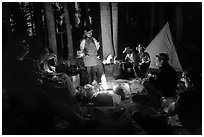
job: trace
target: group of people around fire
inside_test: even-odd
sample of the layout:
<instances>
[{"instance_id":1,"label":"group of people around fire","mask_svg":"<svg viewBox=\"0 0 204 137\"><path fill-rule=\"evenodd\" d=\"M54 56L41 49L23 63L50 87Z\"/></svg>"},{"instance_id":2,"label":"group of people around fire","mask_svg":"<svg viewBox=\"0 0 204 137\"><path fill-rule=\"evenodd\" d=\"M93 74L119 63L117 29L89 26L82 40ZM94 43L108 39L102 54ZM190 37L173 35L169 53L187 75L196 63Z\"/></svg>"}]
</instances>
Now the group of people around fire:
<instances>
[{"instance_id":1,"label":"group of people around fire","mask_svg":"<svg viewBox=\"0 0 204 137\"><path fill-rule=\"evenodd\" d=\"M23 112L28 123L28 127L33 130L39 130L35 128L39 128L41 130L46 127L42 121L52 121L52 115L56 115L75 126L81 126L86 127L91 120L81 111L79 103L75 97L77 90L68 76L64 73L56 72L57 61L57 57L51 49L38 45L30 45L24 38L16 51L16 52L6 71L7 73L5 85L3 85L8 92L11 102L11 106L18 108ZM181 122L184 127L188 128L191 133L194 134L198 133L201 128L201 106L202 102L201 93L201 75L192 69L187 70L189 71L184 71L180 80L178 80L177 72L168 64L169 56L165 53L159 53L156 57L155 61L158 71L151 77L145 80L143 84L147 94L145 95L133 95L131 99L135 102L142 103L152 107L159 108L161 107L161 102L170 98L174 98L176 103L174 113L169 114L168 116L178 114ZM80 50L77 57L82 58L88 74L88 83L92 84L94 82L100 83L100 78L103 72L103 66L97 52L99 50L100 46L99 42L92 36L92 29L84 29L84 35L80 43ZM139 52L134 54L134 51L128 47L122 52L126 54L122 68L125 72L133 71L135 78L145 78L151 61L150 56L142 45L140 45L135 48ZM137 121L139 116L137 114L133 114L133 119ZM42 118L41 124L37 123L40 120L36 120L37 116L43 117ZM29 48L35 46L40 48Z\"/></svg>"},{"instance_id":2,"label":"group of people around fire","mask_svg":"<svg viewBox=\"0 0 204 137\"><path fill-rule=\"evenodd\" d=\"M135 54L130 47L126 47L123 53L126 53L125 61L123 65L123 68L126 73L133 71L135 78L141 78L145 79L143 83L144 88L147 93L144 95L132 95L132 101L158 109L159 116L153 117L137 112L133 113L133 119L146 129L152 134L201 134L202 130L201 128L202 122L201 123L202 115L202 82L201 74L197 68L190 68L183 71L179 78L178 74L170 64L168 63L169 59L169 55L166 53L159 53L155 59L155 63L158 68L155 72L148 69L150 65L151 61L150 56L146 51L145 53L145 48L140 45L135 49L139 52ZM171 125L177 125L174 127L178 127L182 125L183 128L176 130ZM168 122L174 119L174 122Z\"/></svg>"}]
</instances>

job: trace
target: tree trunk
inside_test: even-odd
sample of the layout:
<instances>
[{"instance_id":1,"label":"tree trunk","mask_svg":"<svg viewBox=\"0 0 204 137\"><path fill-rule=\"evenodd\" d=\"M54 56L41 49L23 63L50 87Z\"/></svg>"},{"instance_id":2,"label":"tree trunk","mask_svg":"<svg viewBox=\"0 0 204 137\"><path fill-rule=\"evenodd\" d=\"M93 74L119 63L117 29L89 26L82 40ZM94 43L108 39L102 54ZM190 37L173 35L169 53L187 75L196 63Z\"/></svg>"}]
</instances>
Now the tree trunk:
<instances>
[{"instance_id":1,"label":"tree trunk","mask_svg":"<svg viewBox=\"0 0 204 137\"><path fill-rule=\"evenodd\" d=\"M33 9L32 11L33 7L33 3L29 3L28 5L29 7L29 11L28 11L30 15L30 22L32 26L31 28L32 30L32 35L35 35L36 33L36 31L34 27L35 23L34 25L33 12L32 13ZM39 8L40 8L40 7L39 6Z\"/></svg>"},{"instance_id":2,"label":"tree trunk","mask_svg":"<svg viewBox=\"0 0 204 137\"><path fill-rule=\"evenodd\" d=\"M160 9L159 16L159 29L162 29L166 22L165 19L165 4L164 3L160 3L159 6L159 11Z\"/></svg>"},{"instance_id":3,"label":"tree trunk","mask_svg":"<svg viewBox=\"0 0 204 137\"><path fill-rule=\"evenodd\" d=\"M73 47L72 32L70 20L69 11L67 3L63 3L64 9L65 20L66 28L67 35L67 39L68 43L67 41L68 46L67 44L68 48L68 59L72 60L74 55L73 51Z\"/></svg>"},{"instance_id":4,"label":"tree trunk","mask_svg":"<svg viewBox=\"0 0 204 137\"><path fill-rule=\"evenodd\" d=\"M54 54L58 55L57 54L57 44L56 39L55 24L54 17L53 13L52 4L51 2L45 2L45 16L47 24L48 35L49 47L53 50Z\"/></svg>"},{"instance_id":5,"label":"tree trunk","mask_svg":"<svg viewBox=\"0 0 204 137\"><path fill-rule=\"evenodd\" d=\"M176 36L178 41L181 42L183 39L183 14L182 9L183 11L182 6L183 5L179 5L177 6L176 7Z\"/></svg>"},{"instance_id":6,"label":"tree trunk","mask_svg":"<svg viewBox=\"0 0 204 137\"><path fill-rule=\"evenodd\" d=\"M36 34L40 39L42 41L43 45L48 46L48 44L46 42L46 35L45 30L43 26L43 18L42 7L42 3L35 3L35 1L33 4L34 8L34 21L36 25L35 31L36 29Z\"/></svg>"},{"instance_id":7,"label":"tree trunk","mask_svg":"<svg viewBox=\"0 0 204 137\"><path fill-rule=\"evenodd\" d=\"M126 25L129 25L129 8L130 10L129 6L130 8L129 4L131 3L127 3L126 6Z\"/></svg>"},{"instance_id":8,"label":"tree trunk","mask_svg":"<svg viewBox=\"0 0 204 137\"><path fill-rule=\"evenodd\" d=\"M113 43L115 54L115 56L118 56L118 3L113 3L111 4L112 6L112 19L113 33Z\"/></svg>"},{"instance_id":9,"label":"tree trunk","mask_svg":"<svg viewBox=\"0 0 204 137\"><path fill-rule=\"evenodd\" d=\"M151 6L151 17L150 30L149 41L150 43L153 38L155 25L155 3L152 3Z\"/></svg>"},{"instance_id":10,"label":"tree trunk","mask_svg":"<svg viewBox=\"0 0 204 137\"><path fill-rule=\"evenodd\" d=\"M91 25L89 19L89 6L88 2L85 2L85 7L84 5L85 11L84 10L85 14L85 18L86 26L91 27Z\"/></svg>"},{"instance_id":11,"label":"tree trunk","mask_svg":"<svg viewBox=\"0 0 204 137\"><path fill-rule=\"evenodd\" d=\"M34 21L36 25L36 35L41 36L42 38L43 34L42 36L43 32L42 34L43 28L43 27L42 23L43 25L42 20L42 14L41 7L41 3L33 3L34 9Z\"/></svg>"},{"instance_id":12,"label":"tree trunk","mask_svg":"<svg viewBox=\"0 0 204 137\"><path fill-rule=\"evenodd\" d=\"M114 55L113 43L112 39L112 35L111 20L110 7L110 3L106 2L102 2L100 3L101 19L101 26L102 40L103 58L106 58L109 54Z\"/></svg>"},{"instance_id":13,"label":"tree trunk","mask_svg":"<svg viewBox=\"0 0 204 137\"><path fill-rule=\"evenodd\" d=\"M10 12L9 14L10 8L8 3L3 3L2 6L2 12L3 10L2 15L2 28L3 26L2 31L3 32L2 39L2 49L4 52L4 49L9 48L7 47L12 46L12 36L11 38L12 34L10 30L9 22Z\"/></svg>"}]
</instances>

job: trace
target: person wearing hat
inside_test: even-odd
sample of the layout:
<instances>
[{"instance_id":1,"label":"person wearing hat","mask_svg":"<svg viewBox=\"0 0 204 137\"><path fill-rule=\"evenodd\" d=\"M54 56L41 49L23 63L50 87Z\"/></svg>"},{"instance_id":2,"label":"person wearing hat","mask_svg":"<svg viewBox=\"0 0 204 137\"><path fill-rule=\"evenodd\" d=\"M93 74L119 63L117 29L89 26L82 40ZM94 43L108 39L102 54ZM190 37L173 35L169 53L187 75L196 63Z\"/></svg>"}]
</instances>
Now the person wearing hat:
<instances>
[{"instance_id":1,"label":"person wearing hat","mask_svg":"<svg viewBox=\"0 0 204 137\"><path fill-rule=\"evenodd\" d=\"M158 66L159 71L156 76L156 80L153 83L156 88L160 91L162 92L163 96L168 97L175 96L175 91L177 87L177 74L175 70L170 66L168 62L169 58L168 54L164 53L159 53L156 57L155 61L157 68Z\"/></svg>"},{"instance_id":2,"label":"person wearing hat","mask_svg":"<svg viewBox=\"0 0 204 137\"><path fill-rule=\"evenodd\" d=\"M93 37L92 38L92 34L93 30L89 28L85 28L84 33L84 35L80 43L80 48L81 56L79 57L82 57L86 68L87 68L88 76L88 82L90 85L93 81L97 81L98 83L98 68L100 64L100 60L99 60L97 52L100 46L99 42Z\"/></svg>"},{"instance_id":3,"label":"person wearing hat","mask_svg":"<svg viewBox=\"0 0 204 137\"><path fill-rule=\"evenodd\" d=\"M158 69L158 73L157 71L156 77L150 79L145 81L143 84L147 92L147 96L146 94L143 99L139 98L141 99L139 100L145 100L145 103L154 107L160 107L160 100L162 100L167 97L175 97L176 93L177 83L177 75L175 70L170 66L168 62L169 58L167 54L165 53L161 53L157 55L156 56L155 62ZM137 101L138 99L139 101L138 97L133 97L133 100Z\"/></svg>"},{"instance_id":4,"label":"person wearing hat","mask_svg":"<svg viewBox=\"0 0 204 137\"><path fill-rule=\"evenodd\" d=\"M133 72L133 68L135 61L135 56L136 58L135 54L132 49L128 46L127 48L126 46L123 52L124 53L126 53L125 60L124 58L125 61L122 67L123 70L126 76L128 76L127 73L127 71L129 75L130 74L135 73Z\"/></svg>"},{"instance_id":5,"label":"person wearing hat","mask_svg":"<svg viewBox=\"0 0 204 137\"><path fill-rule=\"evenodd\" d=\"M157 117L145 116L140 113L135 111L132 115L134 120L145 130L150 134L164 134L195 135L201 135L202 133L202 82L202 78L198 69L196 68L192 68L185 70L182 74L182 76L177 86L177 97L175 105L174 105L168 101L171 99L169 98L163 100L170 103L166 105L168 105L168 107L174 106L174 108L173 112L169 113L168 112L164 115L158 115ZM160 54L161 55L157 55L158 58L167 59L168 56Z\"/></svg>"},{"instance_id":6,"label":"person wearing hat","mask_svg":"<svg viewBox=\"0 0 204 137\"><path fill-rule=\"evenodd\" d=\"M125 53L126 53L125 61L132 63L134 63L134 57L135 55L133 51L130 47L125 47L124 51L122 52Z\"/></svg>"},{"instance_id":7,"label":"person wearing hat","mask_svg":"<svg viewBox=\"0 0 204 137\"><path fill-rule=\"evenodd\" d=\"M137 46L136 49L138 52L136 56L136 62L134 68L135 76L137 77L141 77L145 75L147 71L147 69L148 69L151 62L150 56L148 52L144 52L145 48L146 47L144 47L139 44L138 48Z\"/></svg>"}]
</instances>

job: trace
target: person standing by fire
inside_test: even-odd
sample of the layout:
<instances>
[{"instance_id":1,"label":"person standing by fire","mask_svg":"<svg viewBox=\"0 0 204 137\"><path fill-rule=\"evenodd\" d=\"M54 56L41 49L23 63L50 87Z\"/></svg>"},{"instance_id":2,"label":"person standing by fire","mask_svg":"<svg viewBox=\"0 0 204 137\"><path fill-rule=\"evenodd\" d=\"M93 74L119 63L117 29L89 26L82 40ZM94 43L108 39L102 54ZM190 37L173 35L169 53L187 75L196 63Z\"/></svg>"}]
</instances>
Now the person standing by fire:
<instances>
[{"instance_id":1,"label":"person standing by fire","mask_svg":"<svg viewBox=\"0 0 204 137\"><path fill-rule=\"evenodd\" d=\"M99 42L93 37L92 38L92 34L93 30L89 28L85 28L84 31L84 35L80 43L80 51L81 55L80 55L83 59L85 65L87 69L88 75L88 83L91 84L93 82L98 80L97 75L97 70L100 63L97 52L100 46Z\"/></svg>"}]
</instances>

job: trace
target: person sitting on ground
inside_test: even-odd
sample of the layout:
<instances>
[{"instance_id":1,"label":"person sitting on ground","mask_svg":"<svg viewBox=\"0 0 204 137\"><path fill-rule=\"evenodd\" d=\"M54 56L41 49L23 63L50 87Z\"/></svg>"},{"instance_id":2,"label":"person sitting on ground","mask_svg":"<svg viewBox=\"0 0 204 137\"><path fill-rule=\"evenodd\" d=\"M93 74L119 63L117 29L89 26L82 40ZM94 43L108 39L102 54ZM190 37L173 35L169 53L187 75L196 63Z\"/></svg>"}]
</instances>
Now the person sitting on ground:
<instances>
[{"instance_id":1,"label":"person sitting on ground","mask_svg":"<svg viewBox=\"0 0 204 137\"><path fill-rule=\"evenodd\" d=\"M125 47L124 51L122 52L125 53L126 53L126 55L124 59L125 61L122 67L122 68L125 74L126 73L128 72L129 73L133 72L133 67L135 63L135 60L136 56L132 49L129 47Z\"/></svg>"},{"instance_id":2,"label":"person sitting on ground","mask_svg":"<svg viewBox=\"0 0 204 137\"><path fill-rule=\"evenodd\" d=\"M6 79L2 78L5 80L6 80L6 87L5 87L9 94L10 102L13 108L21 110L21 108L19 108L21 103L22 100L23 102L22 95L20 94L24 94L25 86L26 83L25 83L21 81L26 81L24 76L23 61L23 60L25 57L29 52L29 46L30 46L27 41L28 40L22 39L20 39L20 44L18 45L13 49L10 50L14 52L14 53L10 55L10 59L6 59L8 60L7 64L9 67L5 70L4 74L6 75Z\"/></svg>"},{"instance_id":3,"label":"person sitting on ground","mask_svg":"<svg viewBox=\"0 0 204 137\"><path fill-rule=\"evenodd\" d=\"M160 107L160 101L162 98L169 97L175 97L176 93L177 83L177 75L175 70L170 66L168 62L169 58L167 54L165 53L159 53L156 57L155 61L156 65L158 68L158 72L156 75L156 77L151 79L151 78L143 83L145 90L146 88L147 93L142 100L145 99L144 103L147 103L156 107ZM133 96L133 100L137 101L138 96ZM139 98L141 98L140 96Z\"/></svg>"},{"instance_id":4,"label":"person sitting on ground","mask_svg":"<svg viewBox=\"0 0 204 137\"><path fill-rule=\"evenodd\" d=\"M182 91L180 92L179 93L179 98L177 104L178 107L176 108L179 116L179 118L183 125L187 128L193 133L191 134L202 134L202 91L202 78L200 73L198 69L194 68L190 68L183 72L181 80L182 81L184 82L184 87Z\"/></svg>"},{"instance_id":5,"label":"person sitting on ground","mask_svg":"<svg viewBox=\"0 0 204 137\"><path fill-rule=\"evenodd\" d=\"M46 61L44 63L44 67L43 65L44 69L45 70L49 73L56 73L56 67L58 63L57 58L57 57L54 53L52 49L48 48L49 52L49 56L48 56Z\"/></svg>"},{"instance_id":6,"label":"person sitting on ground","mask_svg":"<svg viewBox=\"0 0 204 137\"><path fill-rule=\"evenodd\" d=\"M170 109L174 105L174 109L169 113L164 113L166 114L158 113L161 114L157 116L143 115L138 112L134 112L133 115L133 119L141 126L151 134L176 134L201 135L202 133L202 83L201 76L198 70L194 68L191 68L186 70L182 73L182 77L178 83L177 88L177 98L173 104L169 105Z\"/></svg>"},{"instance_id":7,"label":"person sitting on ground","mask_svg":"<svg viewBox=\"0 0 204 137\"><path fill-rule=\"evenodd\" d=\"M142 77L146 74L147 70L148 69L151 62L150 56L149 53L144 51L145 49L144 47L139 44L138 48L137 46L136 49L138 52L136 55L136 61L134 66L135 76L140 78L141 77Z\"/></svg>"},{"instance_id":8,"label":"person sitting on ground","mask_svg":"<svg viewBox=\"0 0 204 137\"><path fill-rule=\"evenodd\" d=\"M48 104L44 95L37 87L33 82L30 77L26 72L25 65L25 58L27 58L28 57L30 52L29 47L29 43L24 38L18 46L17 44L17 49L15 49L15 58L13 58L13 62L11 67L10 68L9 74L11 78L8 82L10 88L6 88L9 90L9 98L12 111L13 112L18 112L15 114L20 114L24 116L25 120L25 132L29 134L34 133L32 134L39 133L48 133L48 131L52 124L50 114L48 114L48 108L47 104Z\"/></svg>"},{"instance_id":9,"label":"person sitting on ground","mask_svg":"<svg viewBox=\"0 0 204 137\"><path fill-rule=\"evenodd\" d=\"M26 67L27 71L34 79L35 80L40 80L37 82L40 82L43 89L47 91L61 89L65 89L70 99L67 99L67 101L75 102L73 104L74 105L78 104L76 102L77 102L75 98L76 92L76 90L73 84L70 79L66 74L62 73L54 73L56 72L49 73L45 70L43 68L44 64L49 56L49 53L47 48L39 48L41 49L36 49L36 50L32 52L31 58L26 59Z\"/></svg>"},{"instance_id":10,"label":"person sitting on ground","mask_svg":"<svg viewBox=\"0 0 204 137\"><path fill-rule=\"evenodd\" d=\"M160 54L156 55L156 60L155 58L156 65L159 69L158 73L156 75L156 79L151 81L150 82L153 86L161 92L160 97L162 94L162 97L170 97L175 96L175 91L177 87L177 74L175 70L170 66L168 62L169 58L169 56L165 53L158 53Z\"/></svg>"},{"instance_id":11,"label":"person sitting on ground","mask_svg":"<svg viewBox=\"0 0 204 137\"><path fill-rule=\"evenodd\" d=\"M51 77L47 77L44 73L44 72L40 66L45 62L49 54L47 48L40 48L32 52L31 56L25 60L25 66L26 72L25 74L29 76L30 84L31 82L33 86L30 87L35 87L35 89L41 91L47 99L49 106L53 112L60 116L69 122L73 124L77 124L87 122L85 121L89 120L81 115L82 113L79 107L79 105L75 98L75 89L71 81L68 76L65 75L67 74L60 74L59 77L56 73L55 75ZM48 88L47 89L47 84L45 83L53 83L59 86L56 87ZM59 82L63 82L64 84L63 85Z\"/></svg>"}]
</instances>

